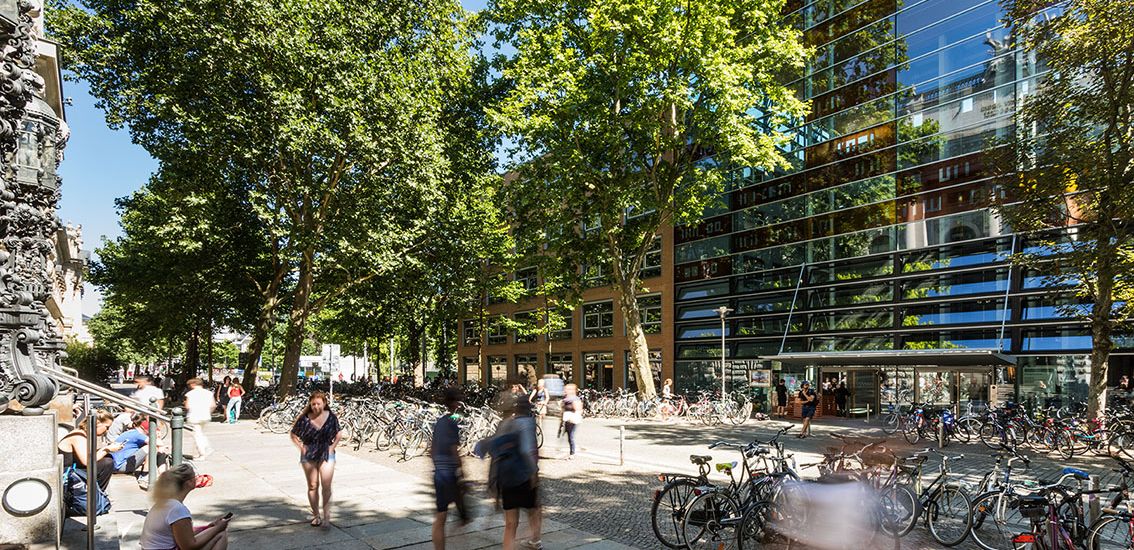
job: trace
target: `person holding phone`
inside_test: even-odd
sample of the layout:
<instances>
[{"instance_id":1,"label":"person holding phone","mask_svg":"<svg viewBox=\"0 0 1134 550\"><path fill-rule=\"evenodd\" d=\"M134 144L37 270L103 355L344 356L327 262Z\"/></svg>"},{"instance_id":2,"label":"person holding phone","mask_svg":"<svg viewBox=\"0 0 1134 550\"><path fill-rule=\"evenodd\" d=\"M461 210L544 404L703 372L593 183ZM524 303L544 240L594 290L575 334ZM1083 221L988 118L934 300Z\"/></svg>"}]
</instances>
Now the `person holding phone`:
<instances>
[{"instance_id":1,"label":"person holding phone","mask_svg":"<svg viewBox=\"0 0 1134 550\"><path fill-rule=\"evenodd\" d=\"M164 471L159 477L154 488L154 505L147 515L143 525L139 544L140 550L226 550L228 546L227 528L232 517L230 513L206 525L194 527L191 515L184 502L189 493L196 488L196 474L191 464L183 463Z\"/></svg>"},{"instance_id":2,"label":"person holding phone","mask_svg":"<svg viewBox=\"0 0 1134 550\"><path fill-rule=\"evenodd\" d=\"M803 418L803 423L800 434L796 438L805 438L811 435L811 422L815 414L818 403L818 397L808 381L803 381L797 397L801 405L801 414Z\"/></svg>"},{"instance_id":3,"label":"person holding phone","mask_svg":"<svg viewBox=\"0 0 1134 550\"><path fill-rule=\"evenodd\" d=\"M71 431L61 438L57 448L63 457L63 467L65 471L73 465L82 470L88 470L88 425L86 421L82 421L77 429ZM98 447L96 455L97 484L103 491L107 490L111 476L115 469L115 459L110 455L123 449L123 444L115 442L110 444ZM92 412L96 419L96 439L105 436L113 421L113 417L109 412L100 409Z\"/></svg>"}]
</instances>

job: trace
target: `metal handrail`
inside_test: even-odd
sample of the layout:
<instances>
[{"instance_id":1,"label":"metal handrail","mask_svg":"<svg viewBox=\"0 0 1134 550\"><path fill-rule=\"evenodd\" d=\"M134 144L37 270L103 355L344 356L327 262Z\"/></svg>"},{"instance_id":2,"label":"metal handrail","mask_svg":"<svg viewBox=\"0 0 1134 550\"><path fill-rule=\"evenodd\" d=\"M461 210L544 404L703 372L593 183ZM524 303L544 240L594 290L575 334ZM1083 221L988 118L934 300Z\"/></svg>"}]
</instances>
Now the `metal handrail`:
<instances>
[{"instance_id":1,"label":"metal handrail","mask_svg":"<svg viewBox=\"0 0 1134 550\"><path fill-rule=\"evenodd\" d=\"M149 405L135 399L124 396L118 393L82 379L65 372L47 367L43 367L42 370L54 377L58 381L76 390L97 396L105 400L142 413L160 421L171 423L172 417Z\"/></svg>"}]
</instances>

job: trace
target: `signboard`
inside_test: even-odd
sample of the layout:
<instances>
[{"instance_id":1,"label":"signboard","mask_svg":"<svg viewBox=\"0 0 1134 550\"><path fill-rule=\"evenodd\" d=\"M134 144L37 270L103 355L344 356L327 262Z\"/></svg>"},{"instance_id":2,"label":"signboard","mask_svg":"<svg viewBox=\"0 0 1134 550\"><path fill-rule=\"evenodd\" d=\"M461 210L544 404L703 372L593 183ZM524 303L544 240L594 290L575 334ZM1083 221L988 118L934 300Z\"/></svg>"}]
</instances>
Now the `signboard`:
<instances>
[{"instance_id":1,"label":"signboard","mask_svg":"<svg viewBox=\"0 0 1134 550\"><path fill-rule=\"evenodd\" d=\"M750 380L752 385L756 387L771 387L771 381L772 371L767 369L758 369L750 371Z\"/></svg>"}]
</instances>

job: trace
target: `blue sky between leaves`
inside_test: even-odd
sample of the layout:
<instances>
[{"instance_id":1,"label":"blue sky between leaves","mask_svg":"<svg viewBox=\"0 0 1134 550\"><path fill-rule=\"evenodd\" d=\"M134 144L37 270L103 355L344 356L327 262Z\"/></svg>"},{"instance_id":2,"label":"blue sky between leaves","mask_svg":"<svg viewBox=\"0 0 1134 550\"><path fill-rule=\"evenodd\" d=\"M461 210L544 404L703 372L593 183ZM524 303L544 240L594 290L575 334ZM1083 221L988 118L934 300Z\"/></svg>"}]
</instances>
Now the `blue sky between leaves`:
<instances>
[{"instance_id":1,"label":"blue sky between leaves","mask_svg":"<svg viewBox=\"0 0 1134 550\"><path fill-rule=\"evenodd\" d=\"M85 83L68 81L64 85L64 95L72 99L72 105L66 108L66 118L72 132L59 172L63 180L63 194L58 211L59 217L66 223L82 225L85 248L92 251L106 238L112 239L121 235L115 204L115 200L129 195L146 183L158 164L142 148L132 143L126 129L114 130L107 125L104 114L96 105ZM86 284L82 310L87 315L93 315L99 308L100 295L91 285ZM461 0L466 10L477 11L486 7L487 0Z\"/></svg>"}]
</instances>

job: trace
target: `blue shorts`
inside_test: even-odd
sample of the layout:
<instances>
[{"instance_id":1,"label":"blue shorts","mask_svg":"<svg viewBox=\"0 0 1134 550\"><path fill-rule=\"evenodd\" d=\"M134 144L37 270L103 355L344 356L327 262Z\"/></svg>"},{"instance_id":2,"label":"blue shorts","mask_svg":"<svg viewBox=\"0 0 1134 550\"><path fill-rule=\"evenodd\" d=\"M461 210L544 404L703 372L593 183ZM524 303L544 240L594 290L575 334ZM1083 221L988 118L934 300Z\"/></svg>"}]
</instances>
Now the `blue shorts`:
<instances>
[{"instance_id":1,"label":"blue shorts","mask_svg":"<svg viewBox=\"0 0 1134 550\"><path fill-rule=\"evenodd\" d=\"M457 503L459 496L459 483L455 471L449 471L439 470L434 472L434 484L436 495L436 512L447 512L449 505Z\"/></svg>"},{"instance_id":2,"label":"blue shorts","mask_svg":"<svg viewBox=\"0 0 1134 550\"><path fill-rule=\"evenodd\" d=\"M816 407L810 406L802 407L801 413L803 418L814 418L816 411Z\"/></svg>"}]
</instances>

